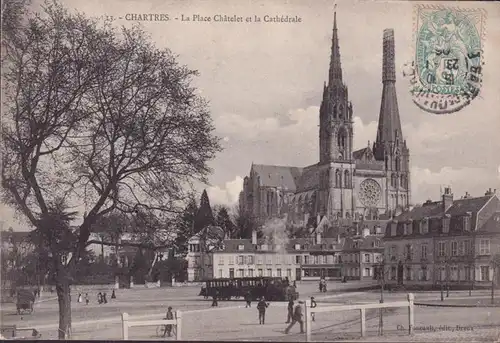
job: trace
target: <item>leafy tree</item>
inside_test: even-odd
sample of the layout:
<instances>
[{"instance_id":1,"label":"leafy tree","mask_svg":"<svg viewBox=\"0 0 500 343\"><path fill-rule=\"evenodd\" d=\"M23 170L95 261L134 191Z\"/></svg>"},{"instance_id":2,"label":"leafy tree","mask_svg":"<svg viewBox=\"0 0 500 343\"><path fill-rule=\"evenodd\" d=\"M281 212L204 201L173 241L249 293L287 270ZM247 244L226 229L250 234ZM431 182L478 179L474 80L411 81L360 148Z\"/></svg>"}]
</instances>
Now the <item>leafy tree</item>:
<instances>
[{"instance_id":1,"label":"leafy tree","mask_svg":"<svg viewBox=\"0 0 500 343\"><path fill-rule=\"evenodd\" d=\"M262 235L261 230L258 230L258 223L252 214L249 212L241 210L239 206L236 206L234 213L234 221L237 227L236 232L236 238L243 239L250 239L252 236L252 231L257 230L258 235L259 239Z\"/></svg>"},{"instance_id":2,"label":"leafy tree","mask_svg":"<svg viewBox=\"0 0 500 343\"><path fill-rule=\"evenodd\" d=\"M494 301L494 297L495 279L500 280L497 273L499 273L500 269L500 249L498 252L494 253L492 257L491 258L491 264L493 271L491 290L491 302L493 305Z\"/></svg>"},{"instance_id":3,"label":"leafy tree","mask_svg":"<svg viewBox=\"0 0 500 343\"><path fill-rule=\"evenodd\" d=\"M175 241L178 253L184 256L187 254L187 243L190 238L195 234L194 229L194 225L195 217L198 211L198 207L194 198L195 197L191 197L188 202L186 206L180 215L178 215L176 222L177 229L176 230L177 235Z\"/></svg>"},{"instance_id":4,"label":"leafy tree","mask_svg":"<svg viewBox=\"0 0 500 343\"><path fill-rule=\"evenodd\" d=\"M236 236L236 227L232 221L230 217L228 208L224 206L220 206L217 211L216 219L215 221L215 225L221 228L229 238L235 238Z\"/></svg>"},{"instance_id":5,"label":"leafy tree","mask_svg":"<svg viewBox=\"0 0 500 343\"><path fill-rule=\"evenodd\" d=\"M42 15L26 14L27 23L18 27L12 34L2 36L3 117L2 134L2 199L23 214L47 245L47 254L54 269L59 306L59 339L69 338L71 330L71 306L69 292L72 272L81 260L89 244L97 243L89 239L99 218L114 211L160 218L161 222L179 212L179 205L186 197L185 190L195 179L205 182L210 169L207 164L220 149L219 140L213 136L214 129L206 101L199 97L191 83L196 72L178 64L173 54L167 49L160 50L151 43L146 33L139 27L115 29L111 24L69 12L55 1L44 6ZM79 214L68 212L66 208L74 208L83 202L88 212L75 231L69 227ZM151 242L135 242L131 245L158 249L156 236ZM2 28L11 23L2 22Z\"/></svg>"},{"instance_id":6,"label":"leafy tree","mask_svg":"<svg viewBox=\"0 0 500 343\"><path fill-rule=\"evenodd\" d=\"M215 224L215 221L206 190L205 189L202 193L200 201L200 205L195 217L194 224L194 230L195 234L200 232L202 230L207 227Z\"/></svg>"}]
</instances>

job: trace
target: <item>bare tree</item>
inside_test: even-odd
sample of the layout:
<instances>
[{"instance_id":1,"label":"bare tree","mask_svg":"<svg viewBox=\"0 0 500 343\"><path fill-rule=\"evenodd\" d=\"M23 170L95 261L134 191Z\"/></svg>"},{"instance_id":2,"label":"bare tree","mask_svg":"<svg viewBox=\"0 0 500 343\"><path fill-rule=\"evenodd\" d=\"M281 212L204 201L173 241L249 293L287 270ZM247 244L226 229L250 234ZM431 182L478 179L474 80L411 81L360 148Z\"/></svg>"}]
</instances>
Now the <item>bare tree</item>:
<instances>
[{"instance_id":1,"label":"bare tree","mask_svg":"<svg viewBox=\"0 0 500 343\"><path fill-rule=\"evenodd\" d=\"M95 222L107 213L118 211L163 219L178 211L178 205L184 200L186 188L196 179L205 181L210 170L206 164L220 149L219 141L213 134L213 125L206 103L190 84L196 72L178 64L171 51L157 49L141 28L115 30L110 23L102 23L79 14L72 14L56 2L44 6L44 15L31 15L26 25L16 31L15 39L2 40L6 53L2 74L4 81L4 105L2 173L3 199L22 213L46 240L53 239L52 253L59 306L59 339L68 338L71 331L70 273L93 240L89 240ZM78 215L81 222L75 231L68 224L74 217L69 208L84 207L87 216ZM145 244L151 248L155 241ZM145 246L141 241L136 246Z\"/></svg>"}]
</instances>

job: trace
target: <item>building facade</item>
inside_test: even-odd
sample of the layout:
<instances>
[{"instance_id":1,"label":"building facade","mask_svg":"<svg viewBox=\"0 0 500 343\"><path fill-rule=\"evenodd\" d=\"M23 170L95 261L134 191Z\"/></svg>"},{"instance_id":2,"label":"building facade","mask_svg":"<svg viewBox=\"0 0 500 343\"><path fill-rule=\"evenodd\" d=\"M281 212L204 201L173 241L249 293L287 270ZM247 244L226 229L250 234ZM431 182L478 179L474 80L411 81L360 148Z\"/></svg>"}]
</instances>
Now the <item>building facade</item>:
<instances>
[{"instance_id":1,"label":"building facade","mask_svg":"<svg viewBox=\"0 0 500 343\"><path fill-rule=\"evenodd\" d=\"M203 245L196 236L189 241L188 266L188 281L201 281L205 279L218 278L248 277L267 276L287 278L291 281L298 280L318 280L322 278L336 281L345 275L350 279L374 279L377 274L378 262L383 254L382 231L380 224L372 231L363 224L363 229L347 238L338 236L336 238L324 237L321 232L316 232L309 238L290 239L285 243L274 243L272 239L258 239L255 231L250 239L228 239L222 240L218 247L209 251L203 249Z\"/></svg>"},{"instance_id":2,"label":"building facade","mask_svg":"<svg viewBox=\"0 0 500 343\"><path fill-rule=\"evenodd\" d=\"M449 187L444 190L441 201L428 201L422 205L400 215L393 219L387 226L385 236L385 253L384 260L387 282L391 284L421 285L425 286L445 284L452 286L468 286L489 284L493 277L493 270L492 259L495 254L500 254L500 199L494 192L488 191L481 197L471 197L467 194L463 198L455 200Z\"/></svg>"},{"instance_id":3,"label":"building facade","mask_svg":"<svg viewBox=\"0 0 500 343\"><path fill-rule=\"evenodd\" d=\"M292 222L306 224L318 215L332 218L377 219L383 214L401 212L409 207L411 198L410 171L410 154L402 133L395 87L395 64L394 33L392 29L384 30L383 38L382 95L376 140L374 144L358 150L354 150L353 141L353 105L349 99L348 88L343 79L336 17L335 13L333 28L330 63L327 83L323 86L323 95L319 113L319 162L311 166L301 167L252 164L249 175L244 178L243 190L240 196L240 209L252 214L261 221L285 214Z\"/></svg>"}]
</instances>

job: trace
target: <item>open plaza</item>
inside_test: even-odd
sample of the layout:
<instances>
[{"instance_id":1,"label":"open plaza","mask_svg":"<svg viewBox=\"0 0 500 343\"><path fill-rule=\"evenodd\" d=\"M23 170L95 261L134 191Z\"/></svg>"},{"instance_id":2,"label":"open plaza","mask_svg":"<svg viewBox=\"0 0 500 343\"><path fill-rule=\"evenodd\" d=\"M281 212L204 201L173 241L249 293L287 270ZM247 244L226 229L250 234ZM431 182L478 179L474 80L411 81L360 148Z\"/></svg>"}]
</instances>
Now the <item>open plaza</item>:
<instances>
[{"instance_id":1,"label":"open plaza","mask_svg":"<svg viewBox=\"0 0 500 343\"><path fill-rule=\"evenodd\" d=\"M220 301L218 307L211 307L212 301L199 296L200 286L185 286L181 287L121 289L116 292L117 298L99 306L96 300L98 291L110 291L110 289L90 289L83 286L78 291L89 292L90 304L76 303L77 294L72 294L72 339L89 340L122 340L121 314L127 312L133 321L147 321L164 319L167 307L171 306L174 311L182 310L182 340L245 340L274 341L306 341L306 335L300 333L300 327L297 323L288 334L284 334L287 311L285 302L270 302L264 325L259 325L256 303L246 309L244 300ZM366 309L366 336L361 338L359 310L316 313L311 328L311 341L358 340L397 341L496 341L500 336L500 307L442 307L417 305L423 303L432 305L489 304L490 293L486 290L476 290L469 296L469 291L452 291L441 303L440 292L415 293L414 322L414 333L408 336L408 308L385 309L383 319L384 336L379 336L379 309ZM15 325L19 328L34 328L40 332L42 339L57 339L58 321L58 304L55 295L45 291L37 302L33 314L18 315L13 303L3 304L1 311L2 325ZM317 283L301 281L297 285L301 300L307 300L314 295L319 308L333 305L379 303L380 290L359 291L355 289L366 286L367 282L331 283L327 293L319 293ZM164 339L157 334L157 325L129 328L129 339L148 340ZM384 303L405 301L408 297L406 292L384 292ZM174 336L166 339L175 340Z\"/></svg>"}]
</instances>

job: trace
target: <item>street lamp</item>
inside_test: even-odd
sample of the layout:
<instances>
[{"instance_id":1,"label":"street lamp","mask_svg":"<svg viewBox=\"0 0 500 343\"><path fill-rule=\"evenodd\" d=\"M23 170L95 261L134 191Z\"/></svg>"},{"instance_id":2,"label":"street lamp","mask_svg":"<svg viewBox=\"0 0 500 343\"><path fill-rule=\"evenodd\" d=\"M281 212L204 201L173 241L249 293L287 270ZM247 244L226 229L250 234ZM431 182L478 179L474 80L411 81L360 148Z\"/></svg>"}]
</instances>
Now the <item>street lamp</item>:
<instances>
[{"instance_id":1,"label":"street lamp","mask_svg":"<svg viewBox=\"0 0 500 343\"><path fill-rule=\"evenodd\" d=\"M378 278L380 285L380 303L384 303L384 298L383 293L385 286L385 258L381 257L379 262L378 265ZM382 336L383 334L383 308L380 308L379 317L379 335Z\"/></svg>"}]
</instances>

